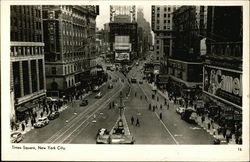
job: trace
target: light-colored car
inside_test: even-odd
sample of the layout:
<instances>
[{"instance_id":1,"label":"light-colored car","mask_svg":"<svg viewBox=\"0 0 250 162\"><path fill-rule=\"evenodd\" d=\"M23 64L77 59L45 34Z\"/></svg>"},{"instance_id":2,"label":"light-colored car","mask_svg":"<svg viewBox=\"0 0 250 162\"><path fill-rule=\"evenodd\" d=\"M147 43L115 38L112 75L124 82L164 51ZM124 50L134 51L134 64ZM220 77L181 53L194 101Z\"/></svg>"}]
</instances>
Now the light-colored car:
<instances>
[{"instance_id":1,"label":"light-colored car","mask_svg":"<svg viewBox=\"0 0 250 162\"><path fill-rule=\"evenodd\" d=\"M110 135L110 144L134 144L135 141L133 136L129 135L119 134L114 134Z\"/></svg>"},{"instance_id":2,"label":"light-colored car","mask_svg":"<svg viewBox=\"0 0 250 162\"><path fill-rule=\"evenodd\" d=\"M181 114L185 111L185 107L182 107L180 106L176 108L176 112L179 114Z\"/></svg>"},{"instance_id":3,"label":"light-colored car","mask_svg":"<svg viewBox=\"0 0 250 162\"><path fill-rule=\"evenodd\" d=\"M109 144L110 142L109 136L110 137L108 130L104 128L100 128L102 129L99 129L96 137L96 144Z\"/></svg>"},{"instance_id":4,"label":"light-colored car","mask_svg":"<svg viewBox=\"0 0 250 162\"><path fill-rule=\"evenodd\" d=\"M14 132L12 133L11 134L11 140L10 138L11 142L12 143L20 143L18 142L22 141L23 137L21 132Z\"/></svg>"},{"instance_id":5,"label":"light-colored car","mask_svg":"<svg viewBox=\"0 0 250 162\"><path fill-rule=\"evenodd\" d=\"M96 94L95 98L101 98L102 97L102 93L100 92Z\"/></svg>"},{"instance_id":6,"label":"light-colored car","mask_svg":"<svg viewBox=\"0 0 250 162\"><path fill-rule=\"evenodd\" d=\"M40 128L45 126L48 125L49 121L50 120L46 117L41 117L43 118L39 118L38 120L34 125L35 128Z\"/></svg>"}]
</instances>

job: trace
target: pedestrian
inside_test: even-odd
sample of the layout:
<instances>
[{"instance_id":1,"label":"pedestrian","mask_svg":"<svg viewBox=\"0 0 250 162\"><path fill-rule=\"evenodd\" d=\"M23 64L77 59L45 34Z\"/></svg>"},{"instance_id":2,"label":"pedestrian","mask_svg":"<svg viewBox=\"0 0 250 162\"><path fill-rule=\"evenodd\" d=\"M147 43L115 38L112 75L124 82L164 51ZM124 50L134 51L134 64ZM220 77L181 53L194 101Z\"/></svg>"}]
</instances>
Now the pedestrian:
<instances>
[{"instance_id":1,"label":"pedestrian","mask_svg":"<svg viewBox=\"0 0 250 162\"><path fill-rule=\"evenodd\" d=\"M137 118L136 122L136 126L140 127L139 119Z\"/></svg>"},{"instance_id":2,"label":"pedestrian","mask_svg":"<svg viewBox=\"0 0 250 162\"><path fill-rule=\"evenodd\" d=\"M26 130L25 129L25 126L23 122L21 126L22 126L22 131Z\"/></svg>"},{"instance_id":3,"label":"pedestrian","mask_svg":"<svg viewBox=\"0 0 250 162\"><path fill-rule=\"evenodd\" d=\"M131 123L133 126L134 120L133 115L131 118Z\"/></svg>"},{"instance_id":4,"label":"pedestrian","mask_svg":"<svg viewBox=\"0 0 250 162\"><path fill-rule=\"evenodd\" d=\"M28 119L25 119L25 124L27 127L28 123Z\"/></svg>"},{"instance_id":5,"label":"pedestrian","mask_svg":"<svg viewBox=\"0 0 250 162\"><path fill-rule=\"evenodd\" d=\"M145 96L145 100L147 100L147 96Z\"/></svg>"},{"instance_id":6,"label":"pedestrian","mask_svg":"<svg viewBox=\"0 0 250 162\"><path fill-rule=\"evenodd\" d=\"M162 111L162 105L161 103L160 108Z\"/></svg>"},{"instance_id":7,"label":"pedestrian","mask_svg":"<svg viewBox=\"0 0 250 162\"><path fill-rule=\"evenodd\" d=\"M43 117L43 112L42 113L41 111L40 116Z\"/></svg>"},{"instance_id":8,"label":"pedestrian","mask_svg":"<svg viewBox=\"0 0 250 162\"><path fill-rule=\"evenodd\" d=\"M112 103L112 108L114 108L115 104L114 105L114 100Z\"/></svg>"},{"instance_id":9,"label":"pedestrian","mask_svg":"<svg viewBox=\"0 0 250 162\"><path fill-rule=\"evenodd\" d=\"M109 108L110 110L112 106L110 102L109 104Z\"/></svg>"},{"instance_id":10,"label":"pedestrian","mask_svg":"<svg viewBox=\"0 0 250 162\"><path fill-rule=\"evenodd\" d=\"M202 121L203 124L205 120L204 114L201 119Z\"/></svg>"},{"instance_id":11,"label":"pedestrian","mask_svg":"<svg viewBox=\"0 0 250 162\"><path fill-rule=\"evenodd\" d=\"M157 101L159 101L159 96L157 96Z\"/></svg>"},{"instance_id":12,"label":"pedestrian","mask_svg":"<svg viewBox=\"0 0 250 162\"><path fill-rule=\"evenodd\" d=\"M34 119L32 117L31 122L32 127L34 124Z\"/></svg>"},{"instance_id":13,"label":"pedestrian","mask_svg":"<svg viewBox=\"0 0 250 162\"><path fill-rule=\"evenodd\" d=\"M210 130L211 126L210 121L208 124L208 130Z\"/></svg>"},{"instance_id":14,"label":"pedestrian","mask_svg":"<svg viewBox=\"0 0 250 162\"><path fill-rule=\"evenodd\" d=\"M153 106L153 112L155 112L155 106Z\"/></svg>"},{"instance_id":15,"label":"pedestrian","mask_svg":"<svg viewBox=\"0 0 250 162\"><path fill-rule=\"evenodd\" d=\"M137 94L135 91L135 98Z\"/></svg>"},{"instance_id":16,"label":"pedestrian","mask_svg":"<svg viewBox=\"0 0 250 162\"><path fill-rule=\"evenodd\" d=\"M159 114L160 120L162 120L162 113Z\"/></svg>"}]
</instances>

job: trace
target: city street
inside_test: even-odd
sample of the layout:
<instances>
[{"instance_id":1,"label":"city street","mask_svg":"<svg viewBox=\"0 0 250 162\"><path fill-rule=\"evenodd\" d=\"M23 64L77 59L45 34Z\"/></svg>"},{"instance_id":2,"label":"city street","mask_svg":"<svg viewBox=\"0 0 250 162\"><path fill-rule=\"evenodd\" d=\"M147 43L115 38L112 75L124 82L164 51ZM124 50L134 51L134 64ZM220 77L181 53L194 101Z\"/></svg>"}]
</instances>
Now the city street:
<instances>
[{"instance_id":1,"label":"city street","mask_svg":"<svg viewBox=\"0 0 250 162\"><path fill-rule=\"evenodd\" d=\"M87 144L95 144L97 131L101 128L105 128L111 130L117 120L119 113L119 97L120 91L122 91L125 108L124 112L129 128L130 133L136 139L135 144L212 144L214 138L202 128L197 125L190 124L181 119L179 114L175 113L175 106L171 101L169 110L164 104L164 98L159 94L155 95L159 97L159 101L155 100L152 100L151 96L153 92L149 84L143 79L143 84L139 84L138 80L142 80L143 73L141 73L144 64L141 62L138 66L134 66L127 76L129 78L134 77L137 79L137 83L130 83L131 89L129 92L129 84L124 75L116 71L114 72L108 71L108 74L113 78L107 82L114 85L113 89L108 89L108 84L103 85L100 90L103 94L103 98L97 99L95 98L96 92L94 92L86 98L89 102L88 106L80 107L80 100L75 100L71 103L68 103L68 108L60 113L60 117L50 122L46 127L38 129L34 129L27 133L24 137L23 143L64 143ZM131 124L130 120L132 116L136 119L138 118L141 126L136 126ZM152 105L157 105L158 109L154 112L148 109L150 103ZM115 107L110 109L109 108L109 103L113 101L115 102ZM161 121L158 114L162 111L162 119ZM117 82L112 81L115 78L119 78ZM163 106L162 110L159 108L161 103ZM122 83L121 78L126 81ZM127 92L129 96L125 96ZM99 59L97 62L101 62Z\"/></svg>"}]
</instances>

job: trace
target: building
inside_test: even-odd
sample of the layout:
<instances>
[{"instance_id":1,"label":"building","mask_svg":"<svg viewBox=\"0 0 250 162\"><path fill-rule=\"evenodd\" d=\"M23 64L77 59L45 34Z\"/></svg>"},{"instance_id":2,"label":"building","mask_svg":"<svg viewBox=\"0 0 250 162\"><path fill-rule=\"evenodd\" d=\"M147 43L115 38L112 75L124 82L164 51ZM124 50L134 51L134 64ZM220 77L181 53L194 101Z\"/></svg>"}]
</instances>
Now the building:
<instances>
[{"instance_id":1,"label":"building","mask_svg":"<svg viewBox=\"0 0 250 162\"><path fill-rule=\"evenodd\" d=\"M45 66L44 55L43 31L42 28L42 6L24 6L26 5L18 6L14 5L10 7L11 30L10 37L10 80L12 108L12 115L11 117L14 122L21 121L32 115L33 112L40 108L40 104L41 104L46 94Z\"/></svg>"},{"instance_id":2,"label":"building","mask_svg":"<svg viewBox=\"0 0 250 162\"><path fill-rule=\"evenodd\" d=\"M95 18L99 13L99 6L71 6L60 5L56 6L43 6L43 27L44 33L46 70L47 96L60 97L65 97L69 98L76 93L82 93L81 89L91 89L91 77L90 70L96 66L95 60L96 56L95 34L96 26Z\"/></svg>"},{"instance_id":3,"label":"building","mask_svg":"<svg viewBox=\"0 0 250 162\"><path fill-rule=\"evenodd\" d=\"M138 50L137 28L137 23L135 17L135 6L110 6L110 12L109 35L110 51L113 56L111 60L118 62L116 61L127 63L136 58L137 58Z\"/></svg>"},{"instance_id":4,"label":"building","mask_svg":"<svg viewBox=\"0 0 250 162\"><path fill-rule=\"evenodd\" d=\"M173 14L173 27L174 31L173 36L173 48L172 54L168 60L168 70L169 78L168 87L170 87L168 90L173 93L174 96L180 96L185 100L186 106L193 105L193 101L202 94L201 88L202 86L202 60L200 56L200 43L202 39L206 36L205 32L206 26L206 22L207 7L201 6L180 6Z\"/></svg>"},{"instance_id":5,"label":"building","mask_svg":"<svg viewBox=\"0 0 250 162\"><path fill-rule=\"evenodd\" d=\"M138 53L140 58L146 57L146 54L149 50L152 45L152 37L150 23L146 21L146 19L144 17L143 10L142 8L138 8L137 12L137 16L138 32Z\"/></svg>"},{"instance_id":6,"label":"building","mask_svg":"<svg viewBox=\"0 0 250 162\"><path fill-rule=\"evenodd\" d=\"M239 134L236 136L241 136L242 122L242 93L243 89L242 80L242 40L243 36L242 23L242 7L238 6L220 6L212 7L208 7L207 37L206 45L207 47L207 52L204 56L203 79L203 95L205 103L205 110L208 111L208 115L212 118L221 126L230 129L233 134Z\"/></svg>"},{"instance_id":7,"label":"building","mask_svg":"<svg viewBox=\"0 0 250 162\"><path fill-rule=\"evenodd\" d=\"M168 71L167 67L168 59L172 54L173 42L173 13L177 8L177 6L173 6L162 5L158 6L152 6L151 9L151 20L152 30L154 33L154 51L155 69L158 73L153 74L157 76L153 77L158 79L154 81L157 82L158 87L161 88L165 89L166 87L167 82L168 78Z\"/></svg>"}]
</instances>

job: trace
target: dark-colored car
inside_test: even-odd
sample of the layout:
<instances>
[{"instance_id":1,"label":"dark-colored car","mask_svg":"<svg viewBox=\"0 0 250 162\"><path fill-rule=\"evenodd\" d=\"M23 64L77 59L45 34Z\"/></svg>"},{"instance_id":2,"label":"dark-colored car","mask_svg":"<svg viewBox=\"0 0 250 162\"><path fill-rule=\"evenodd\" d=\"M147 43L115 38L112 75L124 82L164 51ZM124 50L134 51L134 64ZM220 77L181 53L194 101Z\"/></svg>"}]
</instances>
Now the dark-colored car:
<instances>
[{"instance_id":1,"label":"dark-colored car","mask_svg":"<svg viewBox=\"0 0 250 162\"><path fill-rule=\"evenodd\" d=\"M131 78L131 83L137 83L137 80L135 78Z\"/></svg>"},{"instance_id":2,"label":"dark-colored car","mask_svg":"<svg viewBox=\"0 0 250 162\"><path fill-rule=\"evenodd\" d=\"M88 105L88 101L89 100L85 99L81 101L83 102L79 105L82 106L87 106Z\"/></svg>"},{"instance_id":3,"label":"dark-colored car","mask_svg":"<svg viewBox=\"0 0 250 162\"><path fill-rule=\"evenodd\" d=\"M49 120L53 120L59 117L60 113L57 111L55 111L51 113L48 117Z\"/></svg>"},{"instance_id":4,"label":"dark-colored car","mask_svg":"<svg viewBox=\"0 0 250 162\"><path fill-rule=\"evenodd\" d=\"M188 109L185 110L181 115L181 119L182 119L190 123L191 123L195 124L196 122L197 114L195 110L193 109L188 108Z\"/></svg>"}]
</instances>

